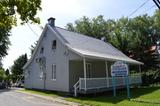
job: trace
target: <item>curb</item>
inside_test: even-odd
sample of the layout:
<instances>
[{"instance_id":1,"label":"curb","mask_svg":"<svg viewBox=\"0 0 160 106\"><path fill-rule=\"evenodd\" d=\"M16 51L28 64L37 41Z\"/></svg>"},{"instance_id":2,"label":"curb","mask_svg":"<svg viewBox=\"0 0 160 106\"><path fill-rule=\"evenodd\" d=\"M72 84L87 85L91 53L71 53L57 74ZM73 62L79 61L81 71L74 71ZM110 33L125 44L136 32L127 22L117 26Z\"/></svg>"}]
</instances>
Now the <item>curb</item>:
<instances>
[{"instance_id":1,"label":"curb","mask_svg":"<svg viewBox=\"0 0 160 106\"><path fill-rule=\"evenodd\" d=\"M52 101L56 103L58 103L68 106L79 106L79 104L77 103L64 100L63 97L51 97L43 96L38 94L34 94L26 92L16 90L15 92L21 93L29 95L40 98L47 100Z\"/></svg>"}]
</instances>

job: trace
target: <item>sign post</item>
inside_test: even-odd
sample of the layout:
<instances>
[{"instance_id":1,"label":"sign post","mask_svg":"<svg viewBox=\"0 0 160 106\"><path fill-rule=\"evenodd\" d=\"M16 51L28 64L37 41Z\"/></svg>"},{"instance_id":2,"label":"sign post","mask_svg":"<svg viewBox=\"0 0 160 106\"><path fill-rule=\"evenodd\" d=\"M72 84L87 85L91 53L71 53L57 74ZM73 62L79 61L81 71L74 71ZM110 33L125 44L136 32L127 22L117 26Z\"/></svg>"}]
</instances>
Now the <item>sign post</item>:
<instances>
[{"instance_id":1,"label":"sign post","mask_svg":"<svg viewBox=\"0 0 160 106\"><path fill-rule=\"evenodd\" d=\"M116 83L115 76L113 76L112 79L113 91L113 96L116 97Z\"/></svg>"},{"instance_id":2,"label":"sign post","mask_svg":"<svg viewBox=\"0 0 160 106\"><path fill-rule=\"evenodd\" d=\"M125 84L127 88L127 96L129 100L130 98L130 94L129 83L128 72L128 68L127 64L126 64L122 61L118 61L114 63L111 67L111 72L112 80L113 92L113 96L116 97L116 77L124 77L125 79Z\"/></svg>"},{"instance_id":3,"label":"sign post","mask_svg":"<svg viewBox=\"0 0 160 106\"><path fill-rule=\"evenodd\" d=\"M130 98L130 90L129 83L129 79L127 75L125 78L125 80L127 88L127 96L129 100Z\"/></svg>"}]
</instances>

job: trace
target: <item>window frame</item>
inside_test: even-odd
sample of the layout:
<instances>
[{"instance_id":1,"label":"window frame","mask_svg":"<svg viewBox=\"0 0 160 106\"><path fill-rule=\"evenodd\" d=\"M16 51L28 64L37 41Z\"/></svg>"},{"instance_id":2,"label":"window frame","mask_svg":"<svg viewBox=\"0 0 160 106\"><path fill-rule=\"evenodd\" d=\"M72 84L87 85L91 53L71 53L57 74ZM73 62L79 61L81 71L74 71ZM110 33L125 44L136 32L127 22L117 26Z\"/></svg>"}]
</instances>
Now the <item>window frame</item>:
<instances>
[{"instance_id":1,"label":"window frame","mask_svg":"<svg viewBox=\"0 0 160 106\"><path fill-rule=\"evenodd\" d=\"M44 76L44 72L42 70L39 72L39 76L40 80L43 80Z\"/></svg>"},{"instance_id":2,"label":"window frame","mask_svg":"<svg viewBox=\"0 0 160 106\"><path fill-rule=\"evenodd\" d=\"M57 46L57 41L55 40L53 40L52 43L51 47L52 45L51 49L53 50L56 50Z\"/></svg>"},{"instance_id":3,"label":"window frame","mask_svg":"<svg viewBox=\"0 0 160 106\"><path fill-rule=\"evenodd\" d=\"M40 52L40 54L44 54L44 47L41 47Z\"/></svg>"},{"instance_id":4,"label":"window frame","mask_svg":"<svg viewBox=\"0 0 160 106\"><path fill-rule=\"evenodd\" d=\"M55 81L57 78L56 65L57 64L52 64L51 69L51 80Z\"/></svg>"}]
</instances>

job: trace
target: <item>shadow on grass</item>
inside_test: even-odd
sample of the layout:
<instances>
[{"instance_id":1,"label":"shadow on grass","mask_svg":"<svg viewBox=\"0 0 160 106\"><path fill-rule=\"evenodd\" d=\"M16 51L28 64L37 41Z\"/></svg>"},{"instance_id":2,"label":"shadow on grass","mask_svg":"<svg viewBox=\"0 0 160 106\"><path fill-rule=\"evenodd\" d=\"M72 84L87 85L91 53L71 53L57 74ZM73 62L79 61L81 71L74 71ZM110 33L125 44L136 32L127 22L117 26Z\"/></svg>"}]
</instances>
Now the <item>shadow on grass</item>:
<instances>
[{"instance_id":1,"label":"shadow on grass","mask_svg":"<svg viewBox=\"0 0 160 106\"><path fill-rule=\"evenodd\" d=\"M145 95L153 92L160 89L160 86L156 86L158 87L146 87L136 88L132 88L131 90L131 94L132 98L137 98L137 97Z\"/></svg>"},{"instance_id":2,"label":"shadow on grass","mask_svg":"<svg viewBox=\"0 0 160 106\"><path fill-rule=\"evenodd\" d=\"M143 103L153 105L160 105L160 102L150 100L138 99L134 99L130 101L138 103Z\"/></svg>"},{"instance_id":3,"label":"shadow on grass","mask_svg":"<svg viewBox=\"0 0 160 106\"><path fill-rule=\"evenodd\" d=\"M91 94L89 95L78 95L80 96L76 98L72 98L71 97L71 102L72 100L73 99L73 101L81 102L79 101L82 101L98 102L105 103L109 103L116 104L124 100L127 100L127 90L125 89L120 89L122 90L117 90L117 96L115 97L113 97L112 93L114 92L110 91L106 92L96 94L96 95ZM159 89L160 89L160 87L143 87L139 88L134 88L130 89L131 91L131 99L135 100L132 102L143 103L158 104L160 104L159 102L150 102L149 100L147 101L142 100L136 101L138 100L134 99L144 95L151 93Z\"/></svg>"}]
</instances>

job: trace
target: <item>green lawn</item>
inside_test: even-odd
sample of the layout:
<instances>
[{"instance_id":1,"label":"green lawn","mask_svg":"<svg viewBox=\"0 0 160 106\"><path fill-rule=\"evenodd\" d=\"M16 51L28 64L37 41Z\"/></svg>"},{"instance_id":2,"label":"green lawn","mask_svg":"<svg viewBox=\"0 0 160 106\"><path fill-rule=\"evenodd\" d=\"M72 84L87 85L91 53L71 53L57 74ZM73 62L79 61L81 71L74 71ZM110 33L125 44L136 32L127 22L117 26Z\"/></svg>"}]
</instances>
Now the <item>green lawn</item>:
<instances>
[{"instance_id":1,"label":"green lawn","mask_svg":"<svg viewBox=\"0 0 160 106\"><path fill-rule=\"evenodd\" d=\"M65 97L66 100L81 103L79 104L85 105L85 104L93 106L126 106L160 106L160 87L147 87L143 88L132 88L131 91L131 98L130 102L127 98L126 90L122 90L117 92L117 97L112 97L112 92L108 92L101 94L94 95L80 96L76 98L72 97ZM61 93L46 91L44 92L40 91L24 90L27 92L29 92L43 95L48 96L62 96L65 94Z\"/></svg>"}]
</instances>

